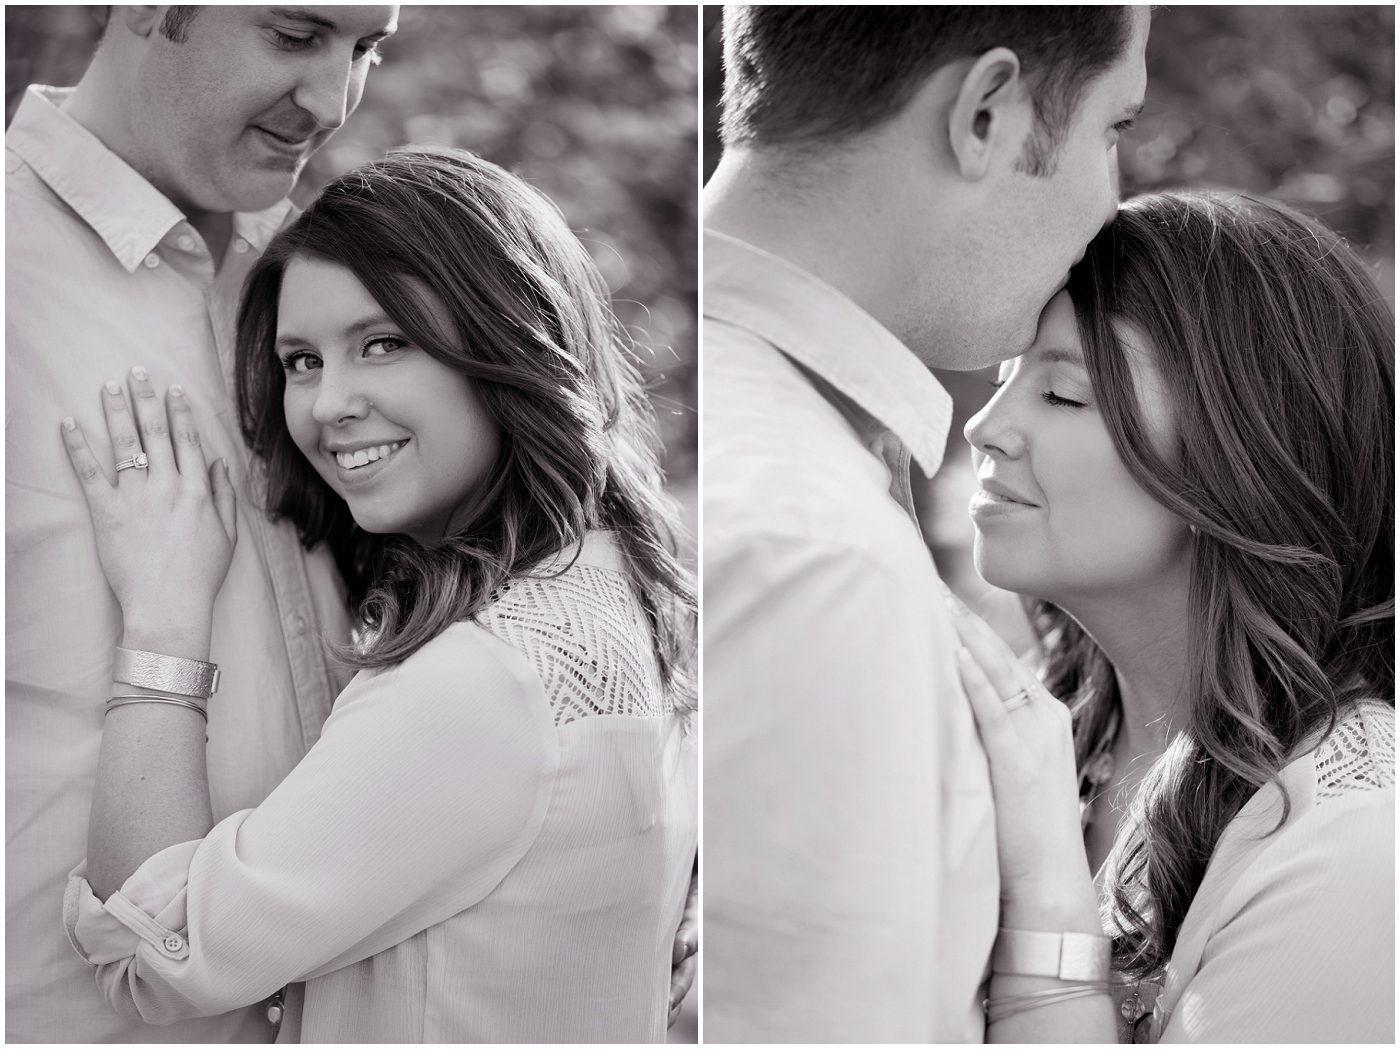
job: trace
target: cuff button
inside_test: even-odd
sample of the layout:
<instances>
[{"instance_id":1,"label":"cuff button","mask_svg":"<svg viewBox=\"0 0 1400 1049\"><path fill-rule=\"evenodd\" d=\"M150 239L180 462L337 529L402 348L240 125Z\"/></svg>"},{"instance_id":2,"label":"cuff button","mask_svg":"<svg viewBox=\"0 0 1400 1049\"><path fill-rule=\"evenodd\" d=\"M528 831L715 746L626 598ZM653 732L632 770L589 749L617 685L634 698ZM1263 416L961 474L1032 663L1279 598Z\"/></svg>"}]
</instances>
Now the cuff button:
<instances>
[{"instance_id":1,"label":"cuff button","mask_svg":"<svg viewBox=\"0 0 1400 1049\"><path fill-rule=\"evenodd\" d=\"M178 953L184 946L184 942L183 938L175 934L171 934L164 939L163 944L166 951L170 953Z\"/></svg>"}]
</instances>

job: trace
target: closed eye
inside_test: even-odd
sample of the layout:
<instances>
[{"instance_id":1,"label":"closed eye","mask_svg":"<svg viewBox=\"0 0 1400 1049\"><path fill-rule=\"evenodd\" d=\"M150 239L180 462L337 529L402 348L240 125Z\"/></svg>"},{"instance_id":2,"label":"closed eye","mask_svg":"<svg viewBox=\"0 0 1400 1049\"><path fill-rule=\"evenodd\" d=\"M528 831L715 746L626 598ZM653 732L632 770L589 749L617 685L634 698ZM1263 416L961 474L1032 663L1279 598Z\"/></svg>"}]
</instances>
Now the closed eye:
<instances>
[{"instance_id":1,"label":"closed eye","mask_svg":"<svg viewBox=\"0 0 1400 1049\"><path fill-rule=\"evenodd\" d=\"M1061 406L1075 408L1082 408L1087 406L1085 403L1062 397L1058 395L1052 390L1048 390L1041 393L1042 400L1046 403L1053 406Z\"/></svg>"}]
</instances>

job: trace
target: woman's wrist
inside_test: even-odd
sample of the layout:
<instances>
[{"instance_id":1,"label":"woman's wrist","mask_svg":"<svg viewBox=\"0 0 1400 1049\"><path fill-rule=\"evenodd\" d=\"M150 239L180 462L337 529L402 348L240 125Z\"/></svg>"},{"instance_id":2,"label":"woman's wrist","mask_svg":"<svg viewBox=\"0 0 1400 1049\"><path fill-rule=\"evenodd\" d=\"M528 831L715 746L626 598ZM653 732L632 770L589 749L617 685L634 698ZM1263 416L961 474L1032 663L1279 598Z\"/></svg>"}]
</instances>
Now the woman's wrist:
<instances>
[{"instance_id":1,"label":"woman's wrist","mask_svg":"<svg viewBox=\"0 0 1400 1049\"><path fill-rule=\"evenodd\" d=\"M1032 931L1102 933L1102 926L1095 887L1086 872L1082 879L1064 880L1055 883L1044 882L1034 885L1004 887L1001 912L1001 926L1008 928Z\"/></svg>"},{"instance_id":2,"label":"woman's wrist","mask_svg":"<svg viewBox=\"0 0 1400 1049\"><path fill-rule=\"evenodd\" d=\"M166 612L156 615L137 613L133 615L124 614L124 628L121 644L123 648L194 660L208 661L212 628L212 616L182 616Z\"/></svg>"}]
</instances>

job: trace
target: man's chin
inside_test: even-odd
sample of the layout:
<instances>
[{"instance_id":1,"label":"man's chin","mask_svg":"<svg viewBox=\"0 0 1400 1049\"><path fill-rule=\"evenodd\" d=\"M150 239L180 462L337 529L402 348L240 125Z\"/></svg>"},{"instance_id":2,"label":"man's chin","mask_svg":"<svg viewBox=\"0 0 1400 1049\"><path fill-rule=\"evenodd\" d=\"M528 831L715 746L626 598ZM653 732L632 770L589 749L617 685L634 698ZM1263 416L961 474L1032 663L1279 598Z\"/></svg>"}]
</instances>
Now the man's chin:
<instances>
[{"instance_id":1,"label":"man's chin","mask_svg":"<svg viewBox=\"0 0 1400 1049\"><path fill-rule=\"evenodd\" d=\"M277 204L291 193L305 164L305 159L297 161L293 168L261 166L238 180L237 185L228 185L226 195L232 204L231 211L253 213L263 211Z\"/></svg>"}]
</instances>

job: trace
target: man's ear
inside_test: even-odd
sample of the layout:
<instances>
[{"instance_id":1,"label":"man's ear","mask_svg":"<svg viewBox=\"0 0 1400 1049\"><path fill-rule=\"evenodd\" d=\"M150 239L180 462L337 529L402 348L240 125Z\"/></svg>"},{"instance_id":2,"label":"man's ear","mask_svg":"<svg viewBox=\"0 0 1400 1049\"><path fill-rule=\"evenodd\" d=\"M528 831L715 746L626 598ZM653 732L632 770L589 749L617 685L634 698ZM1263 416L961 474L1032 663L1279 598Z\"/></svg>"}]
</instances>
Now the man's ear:
<instances>
[{"instance_id":1,"label":"man's ear","mask_svg":"<svg viewBox=\"0 0 1400 1049\"><path fill-rule=\"evenodd\" d=\"M1022 122L1013 118L1018 109L1029 109L1030 102L1023 88L1018 56L1009 49L1000 46L981 55L966 73L949 112L949 134L952 153L963 177L971 181L978 181L987 174L992 156L999 145L1004 145L1008 129L1015 129ZM1016 144L1019 150L1020 135Z\"/></svg>"},{"instance_id":2,"label":"man's ear","mask_svg":"<svg viewBox=\"0 0 1400 1049\"><path fill-rule=\"evenodd\" d=\"M140 37L148 37L156 29L163 14L164 8L156 5L120 5L113 8L111 19L134 35Z\"/></svg>"}]
</instances>

